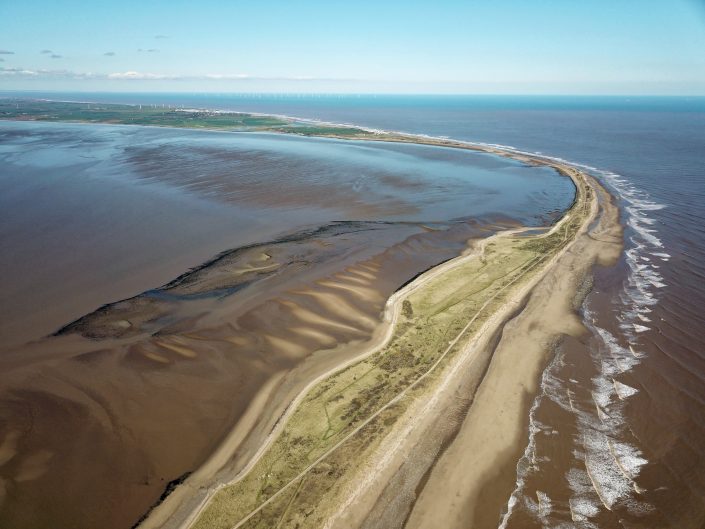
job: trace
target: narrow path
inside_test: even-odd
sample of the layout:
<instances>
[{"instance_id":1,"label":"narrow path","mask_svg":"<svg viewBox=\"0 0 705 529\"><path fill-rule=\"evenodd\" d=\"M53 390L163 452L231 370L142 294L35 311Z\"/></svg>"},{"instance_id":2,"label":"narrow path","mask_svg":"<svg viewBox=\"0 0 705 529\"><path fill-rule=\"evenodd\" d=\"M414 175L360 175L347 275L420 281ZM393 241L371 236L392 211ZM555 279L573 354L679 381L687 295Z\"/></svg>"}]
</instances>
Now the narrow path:
<instances>
[{"instance_id":1,"label":"narrow path","mask_svg":"<svg viewBox=\"0 0 705 529\"><path fill-rule=\"evenodd\" d=\"M406 297L439 275L483 253L486 243L500 236L509 236L533 229L529 227L521 227L503 232L487 239L481 240L474 250L440 265L422 275L413 282L391 296L386 304L384 320L388 322L388 327L382 336L364 352L310 381L288 405L277 420L274 427L254 455L232 480L204 488L199 484L182 484L188 488L200 487L205 494L202 500L182 518L173 526L182 529L186 529L194 523L218 491L241 480L248 473L267 451L281 432L288 420L311 388L326 378L368 357L381 349L390 341L400 313L401 303ZM400 400L407 392L415 387L432 372L487 306L492 301L503 291L539 264L544 258L539 258L530 267L487 300L432 367L418 379L319 458L235 526L240 527L248 520L282 493L341 445L391 405ZM590 187L583 177L582 172L566 164L533 156L532 158L552 167L571 179L576 187L576 201L580 195L583 188ZM181 497L171 506L157 516L148 518L142 526L146 529L153 527L162 527L165 522L185 506L185 498ZM474 146L458 145L451 145L457 148L476 150L523 160L524 155ZM566 214L543 236L551 235L565 226L572 215ZM593 196L583 196L585 209L595 207ZM568 247L562 249L549 262L554 262ZM567 225L564 234L564 240L567 240ZM216 473L211 468L211 477Z\"/></svg>"},{"instance_id":2,"label":"narrow path","mask_svg":"<svg viewBox=\"0 0 705 529\"><path fill-rule=\"evenodd\" d=\"M410 391L431 375L455 346L488 305L509 287L518 281L542 262L545 258L541 257L529 262L530 266L523 272L501 288L489 298L485 302L465 326L451 342L434 364L423 374L354 429L298 474L234 526L232 529L238 529L264 508L275 500L292 485L302 478L313 468L324 460L332 453L376 418L383 412L402 399Z\"/></svg>"}]
</instances>

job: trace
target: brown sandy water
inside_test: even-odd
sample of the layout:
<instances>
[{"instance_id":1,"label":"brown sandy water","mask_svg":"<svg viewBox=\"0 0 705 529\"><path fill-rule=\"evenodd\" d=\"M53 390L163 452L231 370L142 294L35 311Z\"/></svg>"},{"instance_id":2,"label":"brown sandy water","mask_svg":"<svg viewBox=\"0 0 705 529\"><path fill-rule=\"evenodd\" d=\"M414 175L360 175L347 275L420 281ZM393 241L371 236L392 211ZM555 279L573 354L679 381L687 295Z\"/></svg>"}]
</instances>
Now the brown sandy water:
<instances>
[{"instance_id":1,"label":"brown sandy water","mask_svg":"<svg viewBox=\"0 0 705 529\"><path fill-rule=\"evenodd\" d=\"M374 146L327 141L106 127L24 124L2 124L4 206L3 242L17 251L3 253L3 346L0 382L0 521L4 527L131 527L173 482L196 469L219 444L266 381L285 373L278 391L287 392L348 357L374 335L386 297L420 272L461 252L471 238L484 237L514 221L541 223L571 202L571 185L552 171L487 156L416 146ZM182 276L184 270L227 248L235 248ZM499 214L511 210L515 221ZM27 210L33 199L41 206ZM57 335L41 338L62 326Z\"/></svg>"},{"instance_id":2,"label":"brown sandy water","mask_svg":"<svg viewBox=\"0 0 705 529\"><path fill-rule=\"evenodd\" d=\"M702 341L702 313L697 309L701 293L695 277L700 274L699 249L694 243L699 230L685 221L682 211L672 211L617 180L615 190L626 203L623 212L628 248L617 266L596 269L594 287L582 311L590 332L584 339L565 341L544 373L541 393L534 403L530 420L530 442L518 467L519 478L515 504L503 526L516 528L554 526L649 528L666 527L700 528L705 522L703 467L703 389L699 348ZM678 237L671 230L675 223L681 223Z\"/></svg>"}]
</instances>

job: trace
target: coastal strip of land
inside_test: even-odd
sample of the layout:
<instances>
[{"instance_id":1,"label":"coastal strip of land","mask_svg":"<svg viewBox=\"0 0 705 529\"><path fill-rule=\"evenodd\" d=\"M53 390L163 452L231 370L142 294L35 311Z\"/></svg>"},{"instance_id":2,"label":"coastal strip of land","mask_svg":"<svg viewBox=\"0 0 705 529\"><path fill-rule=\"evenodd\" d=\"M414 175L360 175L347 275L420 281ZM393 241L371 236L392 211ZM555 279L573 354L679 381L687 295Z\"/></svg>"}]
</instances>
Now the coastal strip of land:
<instances>
[{"instance_id":1,"label":"coastal strip of land","mask_svg":"<svg viewBox=\"0 0 705 529\"><path fill-rule=\"evenodd\" d=\"M517 478L517 464L527 445L529 433L528 417L534 397L540 389L541 376L555 349L565 338L578 339L586 333L577 312L590 287L590 274L593 264L612 265L621 252L622 240L617 208L609 194L596 181L590 181L596 193L592 222L577 234L572 244L553 258L553 263L496 313L483 335L478 335L432 395L417 402L408 415L406 427L390 434L388 444L396 443L394 450L381 451L369 459L369 465L350 485L352 491L347 498L349 508L338 510L327 527L451 527L495 528L516 499L511 497Z\"/></svg>"},{"instance_id":2,"label":"coastal strip of land","mask_svg":"<svg viewBox=\"0 0 705 529\"><path fill-rule=\"evenodd\" d=\"M286 407L275 427L259 440L259 450L242 465L223 473L258 414L257 405L267 399L267 385L210 461L178 485L144 520L140 527L403 527L460 526L472 519L475 527L495 527L513 488L516 462L526 443L528 407L553 346L562 336L580 334L581 326L575 311L593 264L614 260L621 249L618 216L608 193L591 176L563 162L506 149L463 142L244 114L181 110L154 112L147 118L134 117L138 109L120 109L122 116L109 118L90 113L108 112L99 105L82 104L71 117L38 104L19 117L0 104L0 118L100 122L230 130L251 130L374 141L406 142L481 151L554 168L573 180L577 188L574 204L550 230L537 235L521 229L507 231L475 245L470 251L425 273L391 297L386 309L386 332L378 334L379 340L360 355L316 378Z\"/></svg>"},{"instance_id":3,"label":"coastal strip of land","mask_svg":"<svg viewBox=\"0 0 705 529\"><path fill-rule=\"evenodd\" d=\"M548 335L540 338L528 350L533 353L524 357L528 369L497 368L488 371L493 340L538 284L564 276L563 296L551 305L555 318L551 334L576 333L575 306L565 310L565 296L575 297L584 277L600 252L586 254L578 273L569 273L575 269L575 253L565 256L578 240L589 238L586 227L598 217L598 191L606 201L604 190L583 173L562 164L559 169L574 180L578 190L573 208L548 232L537 236L523 236L520 230L510 230L479 244L473 252L437 267L397 293L386 307L391 329L380 344L344 366L339 366L311 383L287 409L254 457L230 480L204 487L185 487L181 500L188 496L190 508L182 512L179 494L155 509L153 526L149 517L143 527L304 527L330 526L337 519L345 526L365 526L378 501L353 501L381 484L388 485L394 476L394 461L408 460L409 453L394 446L395 435L407 442L438 414L428 412L449 396L449 383L462 384L470 372L475 383L470 395L500 379L503 390L520 398L506 401L513 412L498 424L498 438L508 438L514 451L523 449L524 415L530 391L550 351ZM498 445L489 444L479 451L488 462ZM460 469L462 476L476 475L476 485L487 482L487 473L472 474ZM405 520L411 504L393 515L397 522ZM485 411L487 415L497 408L496 389ZM495 498L505 502L509 494L498 494ZM506 374L515 372L517 387ZM619 247L618 238L607 243ZM542 312L534 313L534 320L541 319ZM511 365L513 346L507 355ZM474 410L483 409L478 401ZM517 461L509 457L510 466Z\"/></svg>"}]
</instances>

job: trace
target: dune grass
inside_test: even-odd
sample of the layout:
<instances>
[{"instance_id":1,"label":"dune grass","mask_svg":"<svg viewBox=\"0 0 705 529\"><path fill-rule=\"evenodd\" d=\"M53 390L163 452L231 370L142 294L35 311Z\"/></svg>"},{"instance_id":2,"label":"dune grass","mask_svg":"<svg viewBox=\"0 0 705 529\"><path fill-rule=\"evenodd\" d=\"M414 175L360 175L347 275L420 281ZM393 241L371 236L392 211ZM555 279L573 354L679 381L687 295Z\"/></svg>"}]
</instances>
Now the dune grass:
<instances>
[{"instance_id":1,"label":"dune grass","mask_svg":"<svg viewBox=\"0 0 705 529\"><path fill-rule=\"evenodd\" d=\"M500 236L487 243L482 256L465 261L427 282L406 298L392 338L382 350L332 375L312 388L291 416L278 437L251 470L240 480L222 488L214 495L193 526L197 529L229 529L240 525L250 528L317 527L325 520L349 478L385 437L413 399L423 396L445 367L493 313L501 307L514 290L526 281L575 236L586 215L587 188L581 186L577 199L562 226L552 234L528 237Z\"/></svg>"}]
</instances>

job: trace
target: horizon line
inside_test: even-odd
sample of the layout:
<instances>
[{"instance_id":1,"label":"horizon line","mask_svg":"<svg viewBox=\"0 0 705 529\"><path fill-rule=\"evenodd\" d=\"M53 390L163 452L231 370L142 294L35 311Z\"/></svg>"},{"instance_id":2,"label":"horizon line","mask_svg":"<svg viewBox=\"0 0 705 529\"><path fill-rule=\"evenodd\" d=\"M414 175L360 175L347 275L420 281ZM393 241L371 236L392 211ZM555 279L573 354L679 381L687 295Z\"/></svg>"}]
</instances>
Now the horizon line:
<instances>
[{"instance_id":1,"label":"horizon line","mask_svg":"<svg viewBox=\"0 0 705 529\"><path fill-rule=\"evenodd\" d=\"M246 92L236 91L187 90L90 90L76 89L72 90L52 89L0 89L0 94L9 93L45 93L68 94L73 93L96 94L168 94L252 96L258 95L277 96L338 96L353 97L357 96L408 97L422 96L445 97L580 97L608 98L705 98L705 93L662 94L578 93L521 93L455 92L323 92L311 91L307 92L273 91L250 91Z\"/></svg>"}]
</instances>

